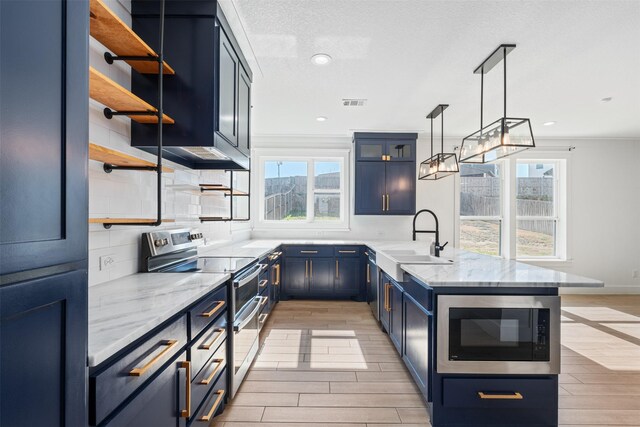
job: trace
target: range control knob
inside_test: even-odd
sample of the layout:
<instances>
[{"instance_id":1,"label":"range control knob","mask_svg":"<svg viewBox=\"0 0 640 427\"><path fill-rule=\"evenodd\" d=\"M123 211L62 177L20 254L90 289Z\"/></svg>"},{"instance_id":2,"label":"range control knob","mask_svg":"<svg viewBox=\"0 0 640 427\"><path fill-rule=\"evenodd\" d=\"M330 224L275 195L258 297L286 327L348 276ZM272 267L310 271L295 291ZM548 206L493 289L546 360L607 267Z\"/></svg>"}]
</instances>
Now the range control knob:
<instances>
[{"instance_id":1,"label":"range control knob","mask_svg":"<svg viewBox=\"0 0 640 427\"><path fill-rule=\"evenodd\" d=\"M154 242L155 246L157 247L161 247L165 244L164 243L163 239L156 239Z\"/></svg>"}]
</instances>

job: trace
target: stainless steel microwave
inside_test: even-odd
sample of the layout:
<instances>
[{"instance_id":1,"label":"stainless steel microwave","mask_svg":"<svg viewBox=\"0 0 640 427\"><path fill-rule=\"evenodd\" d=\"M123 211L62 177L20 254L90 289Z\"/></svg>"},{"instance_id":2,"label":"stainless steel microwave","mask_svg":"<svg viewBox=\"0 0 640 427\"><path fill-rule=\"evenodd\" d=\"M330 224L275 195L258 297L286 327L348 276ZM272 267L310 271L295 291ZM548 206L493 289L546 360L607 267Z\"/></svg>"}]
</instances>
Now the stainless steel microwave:
<instances>
[{"instance_id":1,"label":"stainless steel microwave","mask_svg":"<svg viewBox=\"0 0 640 427\"><path fill-rule=\"evenodd\" d=\"M436 368L439 373L498 374L560 374L560 297L552 296L440 295L437 301L437 359Z\"/></svg>"}]
</instances>

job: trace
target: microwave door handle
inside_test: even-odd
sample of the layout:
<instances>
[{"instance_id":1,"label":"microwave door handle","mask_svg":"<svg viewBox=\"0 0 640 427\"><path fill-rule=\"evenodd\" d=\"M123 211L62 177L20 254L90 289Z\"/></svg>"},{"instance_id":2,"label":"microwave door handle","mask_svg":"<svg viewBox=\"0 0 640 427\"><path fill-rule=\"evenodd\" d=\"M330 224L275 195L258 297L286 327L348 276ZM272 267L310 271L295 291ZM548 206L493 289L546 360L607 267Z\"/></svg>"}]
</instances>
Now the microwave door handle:
<instances>
[{"instance_id":1,"label":"microwave door handle","mask_svg":"<svg viewBox=\"0 0 640 427\"><path fill-rule=\"evenodd\" d=\"M261 306L260 300L267 297L257 297L254 301L256 307L249 311L249 309L245 310L250 312L246 315L236 321L233 328L235 332L240 332L251 320L253 318L257 315L259 310Z\"/></svg>"},{"instance_id":2,"label":"microwave door handle","mask_svg":"<svg viewBox=\"0 0 640 427\"><path fill-rule=\"evenodd\" d=\"M253 271L251 273L244 276L238 280L233 282L234 288L239 288L249 283L257 277L261 271L262 267L259 263L258 265L257 265L253 267Z\"/></svg>"}]
</instances>

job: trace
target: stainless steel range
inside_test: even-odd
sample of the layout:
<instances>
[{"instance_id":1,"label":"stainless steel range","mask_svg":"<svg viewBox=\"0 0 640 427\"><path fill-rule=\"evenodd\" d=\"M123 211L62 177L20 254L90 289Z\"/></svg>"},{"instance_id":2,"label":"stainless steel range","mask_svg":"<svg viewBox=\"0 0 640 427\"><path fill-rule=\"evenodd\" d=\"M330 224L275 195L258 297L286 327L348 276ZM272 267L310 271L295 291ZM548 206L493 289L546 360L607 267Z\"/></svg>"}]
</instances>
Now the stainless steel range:
<instances>
[{"instance_id":1,"label":"stainless steel range","mask_svg":"<svg viewBox=\"0 0 640 427\"><path fill-rule=\"evenodd\" d=\"M256 258L244 257L210 257L198 255L198 249L204 242L202 234L197 229L178 229L148 232L142 235L142 267L145 272L188 273L217 273L230 274L232 283L228 295L229 307L227 323L233 326L234 334L228 335L229 349L228 359L233 367L229 380L231 398L235 395L258 351L259 345L259 310L266 297L259 297L258 275L269 266L258 264Z\"/></svg>"}]
</instances>

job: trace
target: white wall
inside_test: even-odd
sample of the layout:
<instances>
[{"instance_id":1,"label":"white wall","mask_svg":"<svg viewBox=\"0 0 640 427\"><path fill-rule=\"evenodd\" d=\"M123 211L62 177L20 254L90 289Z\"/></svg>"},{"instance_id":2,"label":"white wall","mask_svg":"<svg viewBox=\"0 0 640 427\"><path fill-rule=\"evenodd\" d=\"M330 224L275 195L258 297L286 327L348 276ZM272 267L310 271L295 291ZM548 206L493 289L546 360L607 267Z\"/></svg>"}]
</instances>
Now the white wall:
<instances>
[{"instance_id":1,"label":"white wall","mask_svg":"<svg viewBox=\"0 0 640 427\"><path fill-rule=\"evenodd\" d=\"M568 158L568 258L566 262L539 262L542 266L602 280L606 283L606 289L595 291L603 293L618 292L625 293L640 292L640 278L632 279L632 272L640 268L640 141L616 140L537 140L537 153ZM256 229L252 231L252 238L300 237L395 240L411 238L412 216L353 216L353 166L349 182L351 187L350 231L320 231L311 229L303 231L291 231ZM458 176L435 181L417 181L417 209L429 208L440 218L441 241L454 244L458 230ZM351 138L342 136L312 137L272 136L254 139L254 147L267 148L310 147L312 156L314 147L321 148L352 149ZM429 134L419 134L417 154L420 161L430 156ZM450 151L462 141L457 138L445 139L445 150ZM419 223L419 228L432 228L431 219L426 215ZM257 219L257 201L254 197L252 217ZM570 153L563 147L576 146ZM254 178L254 189L259 185ZM350 162L354 162L352 153Z\"/></svg>"},{"instance_id":2,"label":"white wall","mask_svg":"<svg viewBox=\"0 0 640 427\"><path fill-rule=\"evenodd\" d=\"M228 200L221 194L200 196L165 188L173 184L228 183L230 178L222 171L195 171L167 162L167 166L176 167L174 174L163 174L163 218L175 218L177 222L155 227L114 226L108 231L98 224L89 224L89 286L139 272L140 237L143 232L167 228L198 227L209 241L226 241L249 238L249 223L199 223L198 215L228 216ZM89 160L89 215L96 218L107 217L156 218L156 174L151 172L129 171L117 171L107 174L102 170L102 163ZM130 146L131 134L130 119L121 117L107 120L102 113L104 106L94 101L90 101L89 122L89 134L91 142L152 161L154 156ZM90 65L126 88L130 88L131 69L127 64L118 62L109 66L103 59L104 47L90 38ZM110 0L106 4L130 25L129 3ZM99 260L101 256L112 256L115 262L109 269L100 270Z\"/></svg>"}]
</instances>

